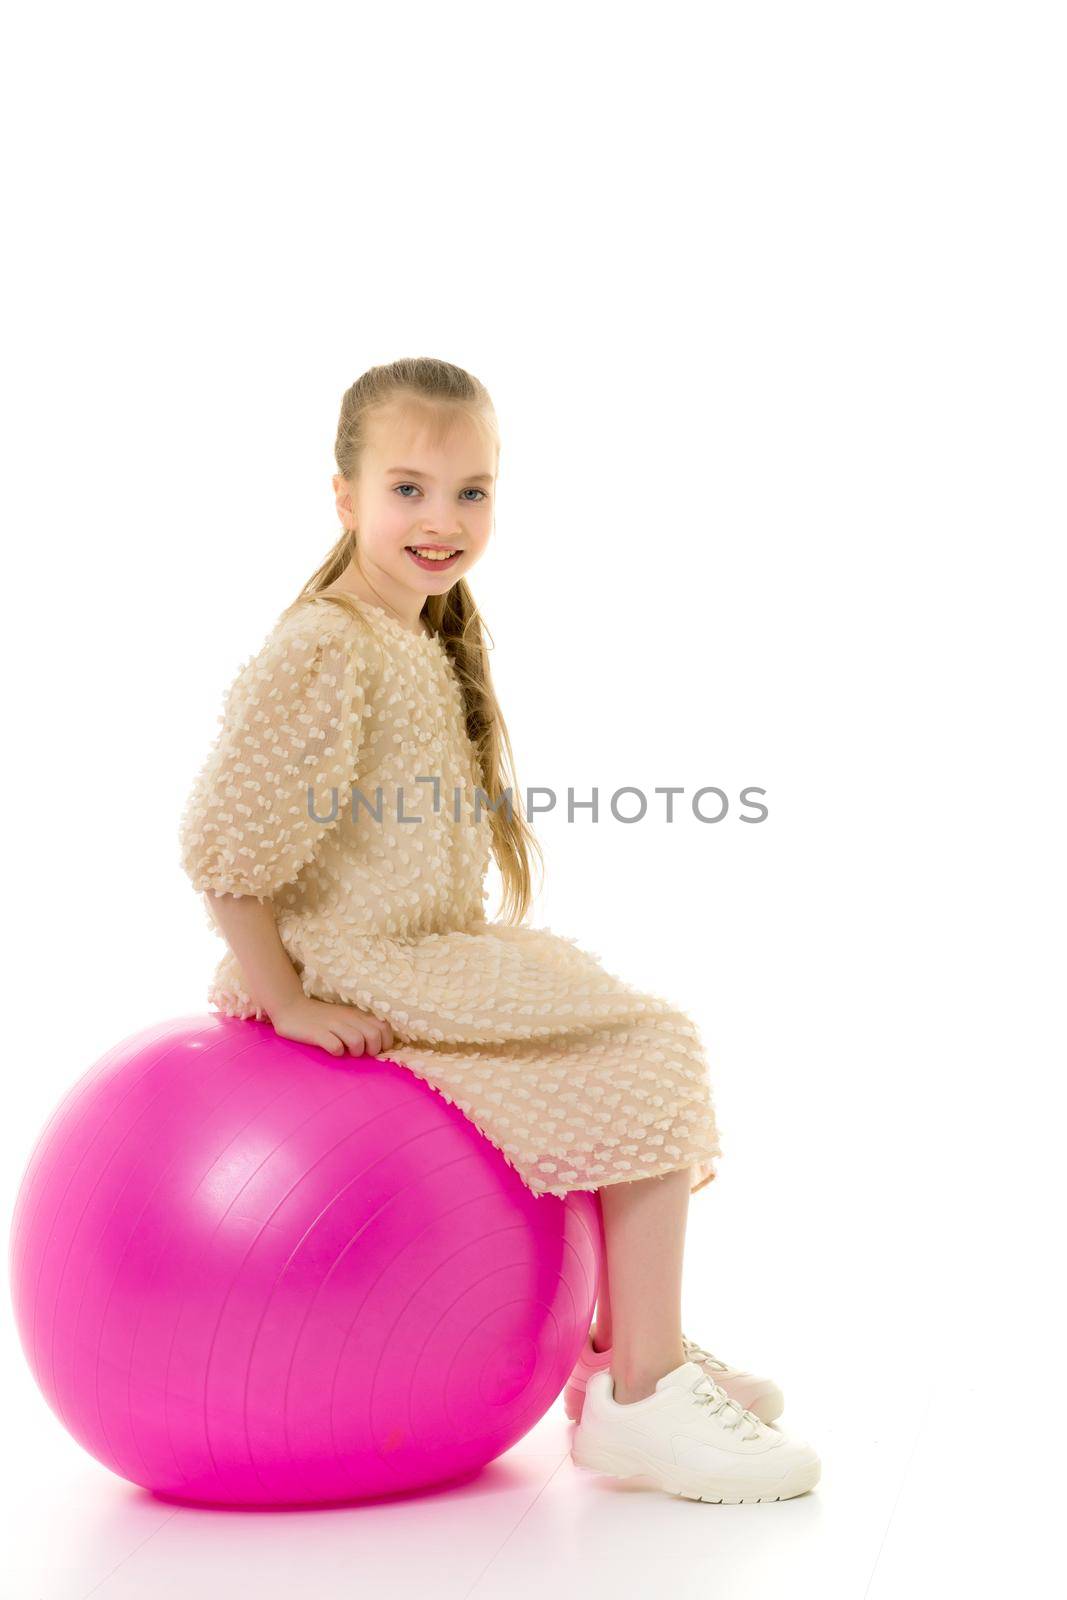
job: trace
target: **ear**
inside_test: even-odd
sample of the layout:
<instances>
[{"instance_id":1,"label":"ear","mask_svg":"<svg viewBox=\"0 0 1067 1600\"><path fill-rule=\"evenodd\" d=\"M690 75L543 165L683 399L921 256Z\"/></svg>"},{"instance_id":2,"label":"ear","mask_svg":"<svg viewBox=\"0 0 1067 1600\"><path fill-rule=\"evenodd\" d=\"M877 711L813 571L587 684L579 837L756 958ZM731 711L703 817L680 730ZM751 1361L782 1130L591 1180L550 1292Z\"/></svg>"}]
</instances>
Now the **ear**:
<instances>
[{"instance_id":1,"label":"ear","mask_svg":"<svg viewBox=\"0 0 1067 1600\"><path fill-rule=\"evenodd\" d=\"M335 503L342 525L347 529L345 518L346 514L352 515L350 491L342 475L336 473L331 480L335 496Z\"/></svg>"}]
</instances>

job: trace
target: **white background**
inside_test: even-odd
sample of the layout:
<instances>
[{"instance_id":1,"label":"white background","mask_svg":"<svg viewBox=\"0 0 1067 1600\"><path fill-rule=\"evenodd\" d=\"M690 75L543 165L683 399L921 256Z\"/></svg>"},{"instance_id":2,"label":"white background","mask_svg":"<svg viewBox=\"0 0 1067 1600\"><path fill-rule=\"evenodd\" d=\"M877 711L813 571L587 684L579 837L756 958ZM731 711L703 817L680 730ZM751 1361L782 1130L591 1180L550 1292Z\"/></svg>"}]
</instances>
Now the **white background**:
<instances>
[{"instance_id":1,"label":"white background","mask_svg":"<svg viewBox=\"0 0 1067 1600\"><path fill-rule=\"evenodd\" d=\"M2 1132L6 1215L38 1132L69 1085L121 1036L201 1007L219 947L177 862L177 820L230 680L335 541L332 445L342 391L370 364L430 353L469 368L494 395L503 439L495 540L470 580L494 640L493 671L524 783L601 796L601 822L540 819L548 882L530 920L576 940L630 982L685 1007L707 1043L724 1151L718 1179L691 1202L684 1329L733 1364L775 1376L787 1395L781 1427L813 1441L824 1459L819 1489L792 1502L735 1508L693 1504L580 1473L560 1406L475 1485L390 1508L250 1516L175 1510L114 1477L67 1437L34 1386L7 1308L2 1322L8 1584L18 1600L253 1593L632 1596L654 1575L676 1595L882 1597L992 1591L1038 1567L1056 1522L1061 1335L1049 1305L1062 1170L1064 326L1064 50L1055 5L888 4L587 6L33 7L7 26L3 73L6 812L8 1111ZM766 823L666 821L615 822L606 799L628 785L766 789Z\"/></svg>"}]
</instances>

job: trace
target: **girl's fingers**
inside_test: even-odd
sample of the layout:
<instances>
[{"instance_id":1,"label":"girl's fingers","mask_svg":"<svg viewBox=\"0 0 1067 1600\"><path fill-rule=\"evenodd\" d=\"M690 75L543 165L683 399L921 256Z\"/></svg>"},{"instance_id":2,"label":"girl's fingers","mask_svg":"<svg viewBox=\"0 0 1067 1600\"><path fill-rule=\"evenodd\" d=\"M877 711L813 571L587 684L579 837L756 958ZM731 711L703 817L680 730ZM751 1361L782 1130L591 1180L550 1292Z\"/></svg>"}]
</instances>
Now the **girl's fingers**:
<instances>
[{"instance_id":1,"label":"girl's fingers","mask_svg":"<svg viewBox=\"0 0 1067 1600\"><path fill-rule=\"evenodd\" d=\"M380 1053L385 1047L385 1040L387 1031L387 1025L380 1022L375 1018L368 1016L357 1028L353 1027L353 1031L362 1039L363 1043L362 1053L373 1055Z\"/></svg>"},{"instance_id":2,"label":"girl's fingers","mask_svg":"<svg viewBox=\"0 0 1067 1600\"><path fill-rule=\"evenodd\" d=\"M340 1014L318 1042L333 1055L341 1055L347 1052L353 1055L378 1055L388 1050L394 1044L394 1035L389 1023L367 1015L358 1022L352 1020L350 1015ZM336 1006L337 1013L353 1013L357 1008L345 1006Z\"/></svg>"}]
</instances>

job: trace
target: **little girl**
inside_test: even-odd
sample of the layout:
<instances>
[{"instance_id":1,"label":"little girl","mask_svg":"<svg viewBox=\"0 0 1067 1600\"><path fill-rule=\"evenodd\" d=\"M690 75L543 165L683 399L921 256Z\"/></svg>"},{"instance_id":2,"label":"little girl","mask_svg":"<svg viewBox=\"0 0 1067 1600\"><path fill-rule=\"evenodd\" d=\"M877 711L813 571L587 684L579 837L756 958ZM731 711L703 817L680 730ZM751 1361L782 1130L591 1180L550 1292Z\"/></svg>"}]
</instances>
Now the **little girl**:
<instances>
[{"instance_id":1,"label":"little girl","mask_svg":"<svg viewBox=\"0 0 1067 1600\"><path fill-rule=\"evenodd\" d=\"M689 1196L713 1180L719 1144L705 1058L695 1024L664 1000L630 989L570 940L521 924L530 902L530 856L540 849L519 805L511 743L492 687L483 623L466 579L492 534L499 445L492 403L482 383L448 362L417 358L370 369L343 396L333 483L343 535L230 687L217 740L191 791L181 822L181 862L228 944L207 996L227 1016L267 1018L279 1035L333 1052L386 1056L430 1082L492 1141L534 1194L599 1193L606 1255L594 1328L564 1396L578 1464L618 1476L644 1474L672 1493L728 1503L787 1498L813 1487L820 1473L815 1452L771 1425L783 1405L776 1385L723 1362L681 1333L682 1256ZM502 872L505 921L486 920L484 882L491 854Z\"/></svg>"}]
</instances>

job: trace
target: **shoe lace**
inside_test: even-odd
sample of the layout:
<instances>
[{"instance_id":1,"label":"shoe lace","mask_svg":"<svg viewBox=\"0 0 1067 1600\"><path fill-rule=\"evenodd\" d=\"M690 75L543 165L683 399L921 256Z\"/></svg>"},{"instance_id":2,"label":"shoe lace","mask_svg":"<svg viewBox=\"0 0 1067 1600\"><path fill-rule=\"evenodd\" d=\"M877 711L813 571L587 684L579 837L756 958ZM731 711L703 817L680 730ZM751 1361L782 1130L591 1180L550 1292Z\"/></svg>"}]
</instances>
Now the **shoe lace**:
<instances>
[{"instance_id":1,"label":"shoe lace","mask_svg":"<svg viewBox=\"0 0 1067 1600\"><path fill-rule=\"evenodd\" d=\"M699 1404L708 1408L710 1414L722 1414L721 1421L724 1426L734 1428L747 1421L748 1427L742 1437L747 1440L759 1439L761 1426L760 1419L727 1394L725 1390L705 1374L692 1387L691 1392Z\"/></svg>"},{"instance_id":2,"label":"shoe lace","mask_svg":"<svg viewBox=\"0 0 1067 1600\"><path fill-rule=\"evenodd\" d=\"M701 1364L709 1364L718 1369L723 1371L727 1370L727 1363L719 1359L694 1341L683 1334L682 1338L683 1348L686 1358Z\"/></svg>"}]
</instances>

